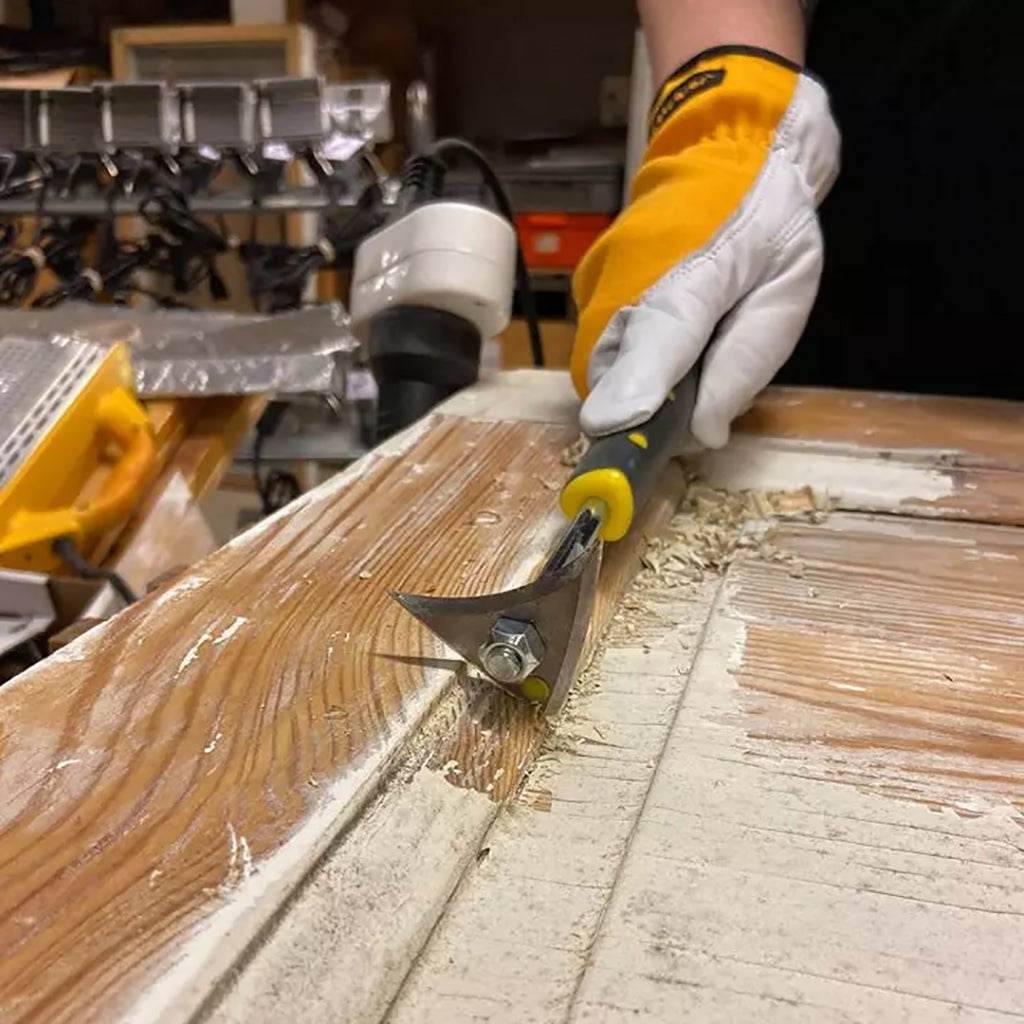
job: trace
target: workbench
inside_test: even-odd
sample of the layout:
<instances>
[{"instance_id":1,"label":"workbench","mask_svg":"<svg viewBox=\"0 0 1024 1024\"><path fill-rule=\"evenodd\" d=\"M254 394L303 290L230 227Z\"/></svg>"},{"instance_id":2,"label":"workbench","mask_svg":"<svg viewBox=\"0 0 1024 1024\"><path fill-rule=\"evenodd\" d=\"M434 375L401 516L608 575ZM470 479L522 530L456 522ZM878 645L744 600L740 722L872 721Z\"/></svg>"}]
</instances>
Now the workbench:
<instances>
[{"instance_id":1,"label":"workbench","mask_svg":"<svg viewBox=\"0 0 1024 1024\"><path fill-rule=\"evenodd\" d=\"M1024 405L994 402L774 388L742 422L728 448L667 471L631 537L607 549L588 646L593 658L555 724L475 678L387 596L390 589L470 595L525 583L561 526L554 505L576 435L574 401L564 373L518 370L459 394L433 414L0 691L0 1018L12 1021L138 1021L553 1022L578 1021L979 1022L1024 1020Z\"/></svg>"}]
</instances>

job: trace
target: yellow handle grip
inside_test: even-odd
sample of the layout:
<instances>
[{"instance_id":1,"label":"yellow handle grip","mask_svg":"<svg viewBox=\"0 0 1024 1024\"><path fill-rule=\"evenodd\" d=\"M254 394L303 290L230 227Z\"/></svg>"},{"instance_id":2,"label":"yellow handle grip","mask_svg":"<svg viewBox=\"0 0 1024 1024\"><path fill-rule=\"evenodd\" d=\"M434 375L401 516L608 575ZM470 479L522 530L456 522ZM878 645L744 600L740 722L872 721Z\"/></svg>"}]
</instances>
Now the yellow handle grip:
<instances>
[{"instance_id":1,"label":"yellow handle grip","mask_svg":"<svg viewBox=\"0 0 1024 1024\"><path fill-rule=\"evenodd\" d=\"M114 467L96 498L84 505L76 507L74 514L80 537L111 528L125 519L141 496L156 469L157 451L150 424L143 411L125 392L119 391L108 395L101 401L97 426L100 435L113 441L121 450Z\"/></svg>"}]
</instances>

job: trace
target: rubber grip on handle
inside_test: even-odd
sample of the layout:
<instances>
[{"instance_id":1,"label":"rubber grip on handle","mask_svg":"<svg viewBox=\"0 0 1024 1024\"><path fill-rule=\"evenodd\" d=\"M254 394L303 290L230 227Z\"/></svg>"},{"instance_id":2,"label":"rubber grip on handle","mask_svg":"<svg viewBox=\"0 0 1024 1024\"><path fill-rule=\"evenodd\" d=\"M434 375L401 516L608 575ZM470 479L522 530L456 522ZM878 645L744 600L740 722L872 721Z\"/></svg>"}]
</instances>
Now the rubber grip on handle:
<instances>
[{"instance_id":1,"label":"rubber grip on handle","mask_svg":"<svg viewBox=\"0 0 1024 1024\"><path fill-rule=\"evenodd\" d=\"M561 492L560 504L565 515L571 519L590 501L603 501L608 510L601 532L602 541L616 541L626 536L635 514L646 503L660 474L672 456L681 450L690 422L696 398L698 370L694 368L673 390L664 404L646 423L594 439L574 473Z\"/></svg>"}]
</instances>

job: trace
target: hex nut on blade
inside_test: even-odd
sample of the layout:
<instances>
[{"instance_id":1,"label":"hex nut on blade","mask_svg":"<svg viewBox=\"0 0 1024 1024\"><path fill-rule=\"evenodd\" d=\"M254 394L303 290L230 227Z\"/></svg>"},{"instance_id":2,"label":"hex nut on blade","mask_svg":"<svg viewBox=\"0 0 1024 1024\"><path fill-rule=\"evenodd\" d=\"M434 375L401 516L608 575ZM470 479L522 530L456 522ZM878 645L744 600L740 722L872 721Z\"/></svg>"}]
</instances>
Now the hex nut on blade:
<instances>
[{"instance_id":1,"label":"hex nut on blade","mask_svg":"<svg viewBox=\"0 0 1024 1024\"><path fill-rule=\"evenodd\" d=\"M480 648L480 662L485 671L500 683L514 683L528 676L541 662L545 653L543 641L532 623L502 617L493 625L488 641Z\"/></svg>"}]
</instances>

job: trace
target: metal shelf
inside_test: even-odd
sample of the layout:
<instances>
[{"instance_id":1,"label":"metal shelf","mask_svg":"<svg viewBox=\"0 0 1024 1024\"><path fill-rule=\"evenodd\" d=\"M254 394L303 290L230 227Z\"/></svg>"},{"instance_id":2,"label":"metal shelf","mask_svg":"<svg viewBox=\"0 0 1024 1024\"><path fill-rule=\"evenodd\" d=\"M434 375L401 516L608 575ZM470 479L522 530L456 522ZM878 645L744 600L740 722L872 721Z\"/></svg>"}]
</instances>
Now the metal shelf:
<instances>
[{"instance_id":1,"label":"metal shelf","mask_svg":"<svg viewBox=\"0 0 1024 1024\"><path fill-rule=\"evenodd\" d=\"M267 213L283 213L326 210L334 208L349 208L355 205L355 198L348 196L333 199L317 186L290 188L262 196L254 207L252 194L243 190L226 190L222 192L201 193L189 198L189 208L195 213L218 214L248 213L254 210ZM145 201L145 193L135 197L124 197L111 201L100 193L84 191L67 196L53 195L47 197L43 209L44 215L67 216L80 216L137 215L141 203ZM0 215L31 216L40 212L38 195L29 194L24 196L0 198Z\"/></svg>"}]
</instances>

